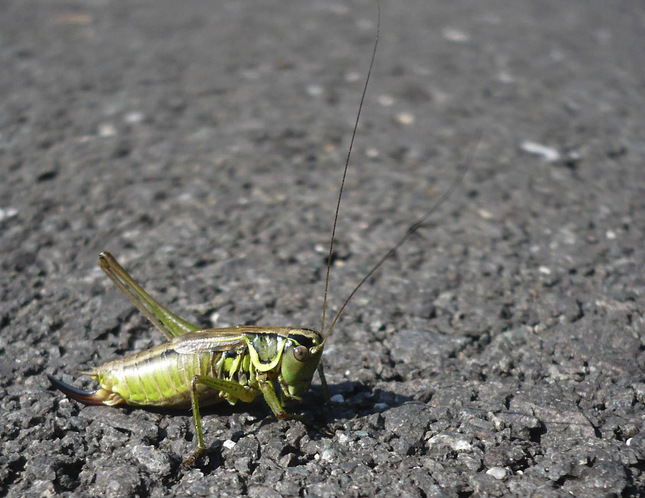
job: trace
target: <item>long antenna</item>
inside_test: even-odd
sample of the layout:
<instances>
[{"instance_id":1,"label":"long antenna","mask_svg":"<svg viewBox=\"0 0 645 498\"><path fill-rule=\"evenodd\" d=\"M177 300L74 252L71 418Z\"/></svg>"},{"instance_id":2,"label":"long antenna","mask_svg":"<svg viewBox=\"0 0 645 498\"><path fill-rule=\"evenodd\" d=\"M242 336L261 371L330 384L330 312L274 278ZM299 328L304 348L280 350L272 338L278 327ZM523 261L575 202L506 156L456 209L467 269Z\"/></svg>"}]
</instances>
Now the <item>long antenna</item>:
<instances>
[{"instance_id":1,"label":"long antenna","mask_svg":"<svg viewBox=\"0 0 645 498\"><path fill-rule=\"evenodd\" d=\"M326 334L322 330L321 333L325 334L322 343L317 347L322 348L337 322L351 300L357 292L370 277L390 258L394 256L399 248L416 232L422 227L430 215L434 213L452 194L461 183L472 162L473 156L481 138L481 133L468 153L466 160L458 169L457 175L448 188L435 202L416 222L409 226L405 233L399 240L372 268L359 282L345 300L343 304L335 316Z\"/></svg>"},{"instance_id":2,"label":"long antenna","mask_svg":"<svg viewBox=\"0 0 645 498\"><path fill-rule=\"evenodd\" d=\"M380 27L380 8L379 1L376 0L377 12L377 24L376 35L369 67L361 97L357 115L354 126L348 151L338 196L331 236L325 282L322 315L320 332L324 334L326 315L329 284L331 267L335 242L335 237L341 202L347 173L360 118L376 54L378 44ZM339 318L337 314L334 323ZM342 307L344 308L347 303Z\"/></svg>"}]
</instances>

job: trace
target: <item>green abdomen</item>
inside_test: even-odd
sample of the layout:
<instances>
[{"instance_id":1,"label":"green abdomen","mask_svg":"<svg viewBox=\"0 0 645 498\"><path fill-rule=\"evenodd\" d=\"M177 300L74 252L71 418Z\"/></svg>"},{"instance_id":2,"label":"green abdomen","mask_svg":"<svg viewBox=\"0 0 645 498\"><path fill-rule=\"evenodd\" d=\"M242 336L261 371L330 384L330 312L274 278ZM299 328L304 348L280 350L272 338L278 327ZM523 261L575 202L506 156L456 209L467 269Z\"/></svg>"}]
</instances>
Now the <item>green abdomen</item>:
<instances>
[{"instance_id":1,"label":"green abdomen","mask_svg":"<svg viewBox=\"0 0 645 498\"><path fill-rule=\"evenodd\" d=\"M203 375L216 378L229 377L228 367L241 352L220 352L208 351L199 353L181 354L169 348L164 344L97 367L91 374L100 383L102 388L120 395L128 405L159 406L178 408L190 408L190 394L192 378L196 375ZM217 391L198 384L197 389L201 405L208 405L222 400ZM237 376L242 372L236 372Z\"/></svg>"}]
</instances>

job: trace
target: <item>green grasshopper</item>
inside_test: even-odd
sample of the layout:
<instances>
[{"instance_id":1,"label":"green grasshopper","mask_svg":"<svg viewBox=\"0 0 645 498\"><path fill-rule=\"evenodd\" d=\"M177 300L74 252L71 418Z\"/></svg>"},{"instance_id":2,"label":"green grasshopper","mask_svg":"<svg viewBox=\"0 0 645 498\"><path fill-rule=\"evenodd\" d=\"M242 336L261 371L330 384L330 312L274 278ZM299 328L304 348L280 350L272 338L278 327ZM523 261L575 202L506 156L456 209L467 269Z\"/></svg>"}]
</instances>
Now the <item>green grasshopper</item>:
<instances>
[{"instance_id":1,"label":"green grasshopper","mask_svg":"<svg viewBox=\"0 0 645 498\"><path fill-rule=\"evenodd\" d=\"M378 22L371 59L355 122L339 191L329 247L320 330L296 327L254 326L247 325L227 328L203 329L171 312L150 296L117 261L108 251L99 256L100 267L120 290L167 339L165 343L82 372L99 383L100 388L93 393L80 390L50 376L51 384L70 397L87 405L126 405L180 408L191 408L195 426L196 448L183 464L190 466L195 463L205 448L199 407L226 400L231 404L241 401L249 403L261 394L277 419L299 418L285 411L286 401L301 401L301 396L308 388L317 369L328 401L329 395L321 361L324 346L338 320L353 297L366 281L423 225L426 220L452 193L461 182L470 162L470 157L450 186L435 202L426 213L410 226L401 238L374 266L353 289L326 330L327 298L338 216L354 141L377 49L380 25L380 14L377 1Z\"/></svg>"}]
</instances>

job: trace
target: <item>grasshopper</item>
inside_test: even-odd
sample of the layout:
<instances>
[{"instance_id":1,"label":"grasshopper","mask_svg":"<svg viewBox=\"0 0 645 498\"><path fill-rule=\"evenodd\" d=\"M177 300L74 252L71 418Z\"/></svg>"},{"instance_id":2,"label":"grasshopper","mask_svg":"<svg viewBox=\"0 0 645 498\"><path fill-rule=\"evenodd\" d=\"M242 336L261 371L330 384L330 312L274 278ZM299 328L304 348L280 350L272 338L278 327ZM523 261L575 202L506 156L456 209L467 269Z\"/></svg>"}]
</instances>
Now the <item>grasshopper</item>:
<instances>
[{"instance_id":1,"label":"grasshopper","mask_svg":"<svg viewBox=\"0 0 645 498\"><path fill-rule=\"evenodd\" d=\"M108 251L99 255L100 267L120 290L168 340L162 344L79 373L91 376L101 386L94 392L85 392L50 376L51 384L73 399L88 405L126 405L178 408L191 408L194 420L196 448L183 464L192 466L205 449L200 413L200 407L224 401L234 404L238 401L251 402L261 394L277 419L299 418L285 410L286 401L301 401L301 396L309 387L316 369L319 374L325 397L330 400L321 360L325 344L340 317L358 290L424 223L429 216L448 198L461 182L471 161L469 157L449 187L419 219L409 227L400 239L372 268L354 288L327 327L326 320L329 283L337 224L345 182L362 109L375 58L380 28L380 10L377 1L377 28L369 67L361 97L342 176L331 233L324 289L321 325L319 331L311 328L242 325L236 327L203 329L171 312L148 294Z\"/></svg>"}]
</instances>

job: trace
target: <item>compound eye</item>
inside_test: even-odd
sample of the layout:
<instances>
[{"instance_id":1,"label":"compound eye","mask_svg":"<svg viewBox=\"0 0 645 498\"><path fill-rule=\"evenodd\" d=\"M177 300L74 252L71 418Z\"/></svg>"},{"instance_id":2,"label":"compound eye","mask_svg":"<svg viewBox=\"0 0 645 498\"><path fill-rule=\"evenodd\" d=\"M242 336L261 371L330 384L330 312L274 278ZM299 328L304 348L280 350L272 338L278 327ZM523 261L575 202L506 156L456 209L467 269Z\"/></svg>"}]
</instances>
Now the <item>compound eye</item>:
<instances>
[{"instance_id":1,"label":"compound eye","mask_svg":"<svg viewBox=\"0 0 645 498\"><path fill-rule=\"evenodd\" d=\"M304 346L298 346L294 348L293 352L295 359L301 362L304 362L308 360L310 356L309 349Z\"/></svg>"}]
</instances>

